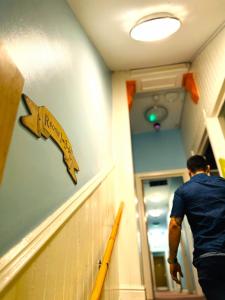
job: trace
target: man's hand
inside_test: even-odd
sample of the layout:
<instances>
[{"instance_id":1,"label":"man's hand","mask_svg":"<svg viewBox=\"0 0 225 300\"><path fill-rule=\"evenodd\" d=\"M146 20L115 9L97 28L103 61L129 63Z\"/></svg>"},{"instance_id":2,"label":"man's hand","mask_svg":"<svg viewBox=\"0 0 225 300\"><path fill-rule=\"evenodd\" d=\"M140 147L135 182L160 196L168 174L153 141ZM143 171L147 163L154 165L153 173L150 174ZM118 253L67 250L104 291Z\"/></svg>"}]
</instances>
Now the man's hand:
<instances>
[{"instance_id":1,"label":"man's hand","mask_svg":"<svg viewBox=\"0 0 225 300\"><path fill-rule=\"evenodd\" d=\"M183 275L180 264L178 263L174 263L176 264L170 264L170 273L172 277L172 278L177 284L181 284L181 282L178 278L178 274L177 276L178 272L182 278L183 276Z\"/></svg>"}]
</instances>

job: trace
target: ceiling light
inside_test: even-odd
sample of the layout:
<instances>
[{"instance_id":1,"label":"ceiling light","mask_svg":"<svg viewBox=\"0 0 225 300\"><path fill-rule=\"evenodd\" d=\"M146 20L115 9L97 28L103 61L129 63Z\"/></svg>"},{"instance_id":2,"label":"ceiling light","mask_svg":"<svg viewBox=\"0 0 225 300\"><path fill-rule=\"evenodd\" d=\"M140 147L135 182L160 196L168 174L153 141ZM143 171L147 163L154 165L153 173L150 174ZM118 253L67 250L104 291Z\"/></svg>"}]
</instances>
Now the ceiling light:
<instances>
[{"instance_id":1,"label":"ceiling light","mask_svg":"<svg viewBox=\"0 0 225 300\"><path fill-rule=\"evenodd\" d=\"M170 36L174 33L180 28L181 24L180 20L177 18L167 13L161 13L159 14L154 14L141 19L137 23L131 30L130 33L131 38L135 40L148 42L146 41L156 41L161 40Z\"/></svg>"},{"instance_id":2,"label":"ceiling light","mask_svg":"<svg viewBox=\"0 0 225 300\"><path fill-rule=\"evenodd\" d=\"M157 203L162 201L163 199L163 195L161 193L157 192L150 194L149 202L150 201L154 203Z\"/></svg>"},{"instance_id":3,"label":"ceiling light","mask_svg":"<svg viewBox=\"0 0 225 300\"><path fill-rule=\"evenodd\" d=\"M157 217L161 216L163 212L162 211L161 209L152 209L148 211L148 215L153 217Z\"/></svg>"}]
</instances>

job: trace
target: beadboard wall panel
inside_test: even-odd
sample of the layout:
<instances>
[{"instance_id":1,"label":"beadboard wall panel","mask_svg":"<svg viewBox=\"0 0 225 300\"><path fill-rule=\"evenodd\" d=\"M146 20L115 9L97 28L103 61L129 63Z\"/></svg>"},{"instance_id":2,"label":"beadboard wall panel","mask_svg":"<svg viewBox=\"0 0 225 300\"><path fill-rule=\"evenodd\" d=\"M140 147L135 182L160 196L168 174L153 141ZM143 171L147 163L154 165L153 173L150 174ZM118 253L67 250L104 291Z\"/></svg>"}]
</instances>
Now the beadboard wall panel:
<instances>
[{"instance_id":1,"label":"beadboard wall panel","mask_svg":"<svg viewBox=\"0 0 225 300\"><path fill-rule=\"evenodd\" d=\"M224 79L225 71L225 27L215 38L211 40L205 48L195 59L192 64L190 72L193 72L196 80L200 95L199 103L197 105L192 102L188 95L186 100L183 113L182 124L182 132L184 143L186 153L188 156L197 151L205 129L205 121L204 110L207 117L212 117L217 103L218 96L222 87Z\"/></svg>"},{"instance_id":2,"label":"beadboard wall panel","mask_svg":"<svg viewBox=\"0 0 225 300\"><path fill-rule=\"evenodd\" d=\"M88 198L80 208L73 214L41 249L9 285L3 291L0 295L0 300L30 300L51 299L60 300L64 299L69 300L81 300L90 299L91 291L93 287L98 270L98 261L102 258L108 238L112 228L117 209L115 205L113 189L114 171L112 171L93 193ZM110 272L110 278L107 282L107 291L104 295L104 300L113 299L112 296L113 291L110 287L111 283L115 284L119 278L113 278L118 276L116 260L116 255L114 255Z\"/></svg>"}]
</instances>

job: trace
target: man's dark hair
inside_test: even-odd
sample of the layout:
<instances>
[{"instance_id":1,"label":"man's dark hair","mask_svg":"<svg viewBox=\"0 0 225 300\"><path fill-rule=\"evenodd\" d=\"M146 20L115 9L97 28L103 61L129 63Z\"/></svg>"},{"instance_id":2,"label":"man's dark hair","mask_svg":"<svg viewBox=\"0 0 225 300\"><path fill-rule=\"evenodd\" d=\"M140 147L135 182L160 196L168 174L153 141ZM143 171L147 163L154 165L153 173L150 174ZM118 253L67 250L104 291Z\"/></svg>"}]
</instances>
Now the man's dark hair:
<instances>
[{"instance_id":1,"label":"man's dark hair","mask_svg":"<svg viewBox=\"0 0 225 300\"><path fill-rule=\"evenodd\" d=\"M194 173L198 171L206 171L207 169L208 163L205 157L200 155L193 155L195 156L191 156L187 161L187 167L190 171Z\"/></svg>"}]
</instances>

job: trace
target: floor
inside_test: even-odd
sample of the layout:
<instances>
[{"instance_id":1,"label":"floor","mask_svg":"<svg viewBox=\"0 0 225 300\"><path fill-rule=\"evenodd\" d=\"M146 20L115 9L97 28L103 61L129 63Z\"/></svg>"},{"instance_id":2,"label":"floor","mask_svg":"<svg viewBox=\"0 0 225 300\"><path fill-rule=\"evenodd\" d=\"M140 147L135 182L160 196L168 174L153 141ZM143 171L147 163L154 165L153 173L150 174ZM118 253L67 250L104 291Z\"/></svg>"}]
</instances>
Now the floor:
<instances>
[{"instance_id":1,"label":"floor","mask_svg":"<svg viewBox=\"0 0 225 300\"><path fill-rule=\"evenodd\" d=\"M156 297L155 300L162 300L166 299L175 300L205 300L205 297L201 296L199 296L191 294L187 294L175 292L164 291L160 292L162 291L158 292L156 292L155 297Z\"/></svg>"}]
</instances>

